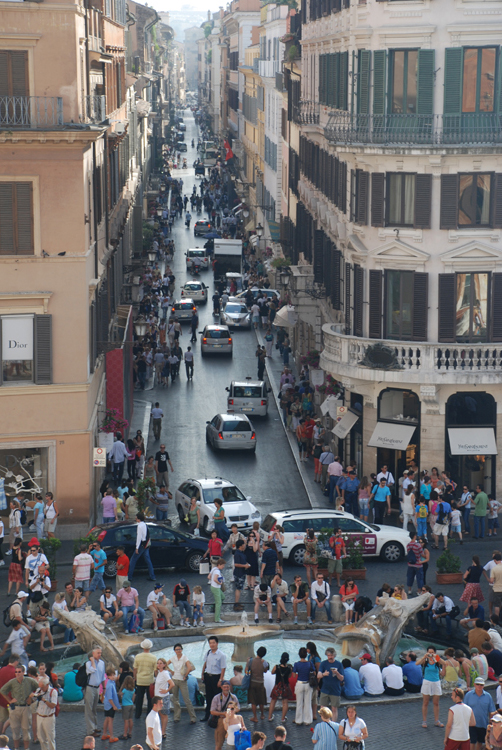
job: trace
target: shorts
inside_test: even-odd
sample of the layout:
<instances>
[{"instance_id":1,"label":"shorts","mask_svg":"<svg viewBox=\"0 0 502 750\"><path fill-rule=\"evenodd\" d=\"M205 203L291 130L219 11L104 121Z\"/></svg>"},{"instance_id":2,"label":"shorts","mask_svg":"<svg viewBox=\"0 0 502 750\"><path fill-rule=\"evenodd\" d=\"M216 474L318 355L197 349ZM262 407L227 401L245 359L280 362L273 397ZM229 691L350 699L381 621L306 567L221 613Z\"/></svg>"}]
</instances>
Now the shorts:
<instances>
[{"instance_id":1,"label":"shorts","mask_svg":"<svg viewBox=\"0 0 502 750\"><path fill-rule=\"evenodd\" d=\"M90 584L90 579L86 579L84 580L75 580L75 587L82 587L83 591L85 592L89 590Z\"/></svg>"},{"instance_id":2,"label":"shorts","mask_svg":"<svg viewBox=\"0 0 502 750\"><path fill-rule=\"evenodd\" d=\"M452 533L461 533L461 525L455 526L452 525L450 530L451 530Z\"/></svg>"},{"instance_id":3,"label":"shorts","mask_svg":"<svg viewBox=\"0 0 502 750\"><path fill-rule=\"evenodd\" d=\"M2 723L8 720L9 716L9 711L7 707L1 706L0 707L0 723Z\"/></svg>"},{"instance_id":4,"label":"shorts","mask_svg":"<svg viewBox=\"0 0 502 750\"><path fill-rule=\"evenodd\" d=\"M448 535L449 524L440 524L436 522L433 527L433 534L437 536L440 536L447 537Z\"/></svg>"},{"instance_id":5,"label":"shorts","mask_svg":"<svg viewBox=\"0 0 502 750\"><path fill-rule=\"evenodd\" d=\"M233 577L233 583L236 590L242 590L244 587L245 580L245 576L240 577L235 575Z\"/></svg>"},{"instance_id":6,"label":"shorts","mask_svg":"<svg viewBox=\"0 0 502 750\"><path fill-rule=\"evenodd\" d=\"M45 525L44 523L45 533L51 532L49 533L54 533L56 529L57 523L57 517L53 518L55 519L45 519Z\"/></svg>"},{"instance_id":7,"label":"shorts","mask_svg":"<svg viewBox=\"0 0 502 750\"><path fill-rule=\"evenodd\" d=\"M320 695L319 704L321 706L330 706L338 708L340 706L341 696L339 695L332 695L326 694L321 691Z\"/></svg>"},{"instance_id":8,"label":"shorts","mask_svg":"<svg viewBox=\"0 0 502 750\"><path fill-rule=\"evenodd\" d=\"M251 682L248 691L248 703L256 705L265 705L267 702L267 698L265 688L263 684Z\"/></svg>"},{"instance_id":9,"label":"shorts","mask_svg":"<svg viewBox=\"0 0 502 750\"><path fill-rule=\"evenodd\" d=\"M113 708L109 708L111 709L105 709L104 712L104 716L113 718L115 715L115 709Z\"/></svg>"},{"instance_id":10,"label":"shorts","mask_svg":"<svg viewBox=\"0 0 502 750\"><path fill-rule=\"evenodd\" d=\"M133 719L134 705L125 705L127 706L122 706L122 717L124 721Z\"/></svg>"},{"instance_id":11,"label":"shorts","mask_svg":"<svg viewBox=\"0 0 502 750\"><path fill-rule=\"evenodd\" d=\"M114 617L116 613L115 614L115 610L111 607L106 607L105 610L100 612L101 617L104 619L104 616L106 612L110 613L111 616Z\"/></svg>"},{"instance_id":12,"label":"shorts","mask_svg":"<svg viewBox=\"0 0 502 750\"><path fill-rule=\"evenodd\" d=\"M436 681L431 681L424 679L422 683L421 692L422 695L435 696L442 696L442 689L440 680Z\"/></svg>"},{"instance_id":13,"label":"shorts","mask_svg":"<svg viewBox=\"0 0 502 750\"><path fill-rule=\"evenodd\" d=\"M280 567L283 567L284 558L283 553L282 551L278 551L277 554Z\"/></svg>"},{"instance_id":14,"label":"shorts","mask_svg":"<svg viewBox=\"0 0 502 750\"><path fill-rule=\"evenodd\" d=\"M50 624L47 620L40 622L36 622L35 627L36 632L40 632L44 629L48 629L50 628Z\"/></svg>"},{"instance_id":15,"label":"shorts","mask_svg":"<svg viewBox=\"0 0 502 750\"><path fill-rule=\"evenodd\" d=\"M470 739L464 740L458 740L448 739L445 745L445 750L470 750Z\"/></svg>"},{"instance_id":16,"label":"shorts","mask_svg":"<svg viewBox=\"0 0 502 750\"><path fill-rule=\"evenodd\" d=\"M495 592L494 590L493 595L493 606L498 608L502 608L502 592Z\"/></svg>"},{"instance_id":17,"label":"shorts","mask_svg":"<svg viewBox=\"0 0 502 750\"><path fill-rule=\"evenodd\" d=\"M369 511L369 498L359 498L359 506L360 514L363 515L368 515Z\"/></svg>"},{"instance_id":18,"label":"shorts","mask_svg":"<svg viewBox=\"0 0 502 750\"><path fill-rule=\"evenodd\" d=\"M342 559L328 558L328 574L338 573L342 573L343 569L343 564Z\"/></svg>"},{"instance_id":19,"label":"shorts","mask_svg":"<svg viewBox=\"0 0 502 750\"><path fill-rule=\"evenodd\" d=\"M471 744L479 743L484 745L486 734L486 728L482 727L472 726L469 729L470 740Z\"/></svg>"}]
</instances>

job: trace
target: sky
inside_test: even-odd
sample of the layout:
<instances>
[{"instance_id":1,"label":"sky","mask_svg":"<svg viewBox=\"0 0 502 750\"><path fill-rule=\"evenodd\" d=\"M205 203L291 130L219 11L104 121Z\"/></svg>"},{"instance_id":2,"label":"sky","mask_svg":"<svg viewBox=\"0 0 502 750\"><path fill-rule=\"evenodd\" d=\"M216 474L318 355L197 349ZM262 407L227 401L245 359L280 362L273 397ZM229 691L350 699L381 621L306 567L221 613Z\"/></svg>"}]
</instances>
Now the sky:
<instances>
[{"instance_id":1,"label":"sky","mask_svg":"<svg viewBox=\"0 0 502 750\"><path fill-rule=\"evenodd\" d=\"M177 4L171 0L151 0L147 3L158 11L166 11L170 12L175 11L186 11L188 16L191 10L194 11L205 13L209 10L213 12L218 10L219 6L227 4L221 0L190 0L190 3L182 5L181 4Z\"/></svg>"}]
</instances>

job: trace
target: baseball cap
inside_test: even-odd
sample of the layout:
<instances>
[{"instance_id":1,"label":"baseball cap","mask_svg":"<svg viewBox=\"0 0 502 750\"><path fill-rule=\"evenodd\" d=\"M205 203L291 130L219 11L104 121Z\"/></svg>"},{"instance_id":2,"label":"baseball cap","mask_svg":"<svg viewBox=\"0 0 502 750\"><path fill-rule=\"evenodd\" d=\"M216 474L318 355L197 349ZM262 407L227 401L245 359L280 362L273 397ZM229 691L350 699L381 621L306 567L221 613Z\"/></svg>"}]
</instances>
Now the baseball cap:
<instances>
[{"instance_id":1,"label":"baseball cap","mask_svg":"<svg viewBox=\"0 0 502 750\"><path fill-rule=\"evenodd\" d=\"M19 591L16 598L20 599L23 598L28 598L29 594L24 591Z\"/></svg>"},{"instance_id":2,"label":"baseball cap","mask_svg":"<svg viewBox=\"0 0 502 750\"><path fill-rule=\"evenodd\" d=\"M157 583L154 584L154 589L156 589L163 588L163 584L157 582Z\"/></svg>"},{"instance_id":3,"label":"baseball cap","mask_svg":"<svg viewBox=\"0 0 502 750\"><path fill-rule=\"evenodd\" d=\"M477 677L474 682L475 685L485 685L485 680L481 677Z\"/></svg>"},{"instance_id":4,"label":"baseball cap","mask_svg":"<svg viewBox=\"0 0 502 750\"><path fill-rule=\"evenodd\" d=\"M494 714L496 715L492 716L491 720L492 724L494 722L502 722L502 716L499 714Z\"/></svg>"},{"instance_id":5,"label":"baseball cap","mask_svg":"<svg viewBox=\"0 0 502 750\"><path fill-rule=\"evenodd\" d=\"M221 685L223 686L224 685L231 685L230 681L229 680L226 680L222 681Z\"/></svg>"},{"instance_id":6,"label":"baseball cap","mask_svg":"<svg viewBox=\"0 0 502 750\"><path fill-rule=\"evenodd\" d=\"M371 654L367 653L365 653L359 658L362 660L371 660L372 658Z\"/></svg>"}]
</instances>

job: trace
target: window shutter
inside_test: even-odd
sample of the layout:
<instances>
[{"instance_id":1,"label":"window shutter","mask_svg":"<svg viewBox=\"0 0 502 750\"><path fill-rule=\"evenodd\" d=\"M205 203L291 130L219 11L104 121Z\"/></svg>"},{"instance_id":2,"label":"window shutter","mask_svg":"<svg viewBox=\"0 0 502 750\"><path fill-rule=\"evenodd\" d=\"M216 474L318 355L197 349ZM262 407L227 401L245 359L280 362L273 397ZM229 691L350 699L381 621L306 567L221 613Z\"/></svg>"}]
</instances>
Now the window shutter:
<instances>
[{"instance_id":1,"label":"window shutter","mask_svg":"<svg viewBox=\"0 0 502 750\"><path fill-rule=\"evenodd\" d=\"M9 96L9 75L8 71L9 67L9 53L6 51L0 51L0 96Z\"/></svg>"},{"instance_id":2,"label":"window shutter","mask_svg":"<svg viewBox=\"0 0 502 750\"><path fill-rule=\"evenodd\" d=\"M324 232L321 230L314 230L314 262L313 266L314 274L314 281L317 283L322 283L323 279L323 244Z\"/></svg>"},{"instance_id":3,"label":"window shutter","mask_svg":"<svg viewBox=\"0 0 502 750\"><path fill-rule=\"evenodd\" d=\"M430 229L431 211L432 174L417 174L415 178L415 221L414 226L417 228Z\"/></svg>"},{"instance_id":4,"label":"window shutter","mask_svg":"<svg viewBox=\"0 0 502 750\"><path fill-rule=\"evenodd\" d=\"M28 89L27 68L27 52L23 51L13 51L9 53L11 58L11 69L12 91L12 95L25 97L29 95Z\"/></svg>"},{"instance_id":5,"label":"window shutter","mask_svg":"<svg viewBox=\"0 0 502 750\"><path fill-rule=\"evenodd\" d=\"M344 162L340 162L339 173L339 199L338 206L341 212L346 213L347 182L347 164Z\"/></svg>"},{"instance_id":6,"label":"window shutter","mask_svg":"<svg viewBox=\"0 0 502 750\"><path fill-rule=\"evenodd\" d=\"M378 270L369 270L369 338L381 339L382 335L382 272Z\"/></svg>"},{"instance_id":7,"label":"window shutter","mask_svg":"<svg viewBox=\"0 0 502 750\"><path fill-rule=\"evenodd\" d=\"M371 225L377 227L384 227L384 205L385 193L384 189L385 177L384 173L371 173Z\"/></svg>"},{"instance_id":8,"label":"window shutter","mask_svg":"<svg viewBox=\"0 0 502 750\"><path fill-rule=\"evenodd\" d=\"M444 115L460 115L462 104L462 71L463 49L460 47L456 48L445 48L445 55L444 92Z\"/></svg>"},{"instance_id":9,"label":"window shutter","mask_svg":"<svg viewBox=\"0 0 502 750\"><path fill-rule=\"evenodd\" d=\"M34 315L34 378L36 384L50 384L52 381L52 315Z\"/></svg>"},{"instance_id":10,"label":"window shutter","mask_svg":"<svg viewBox=\"0 0 502 750\"><path fill-rule=\"evenodd\" d=\"M367 50L361 50L359 53L359 65L357 87L357 110L359 114L369 114L370 77L371 59L371 51Z\"/></svg>"},{"instance_id":11,"label":"window shutter","mask_svg":"<svg viewBox=\"0 0 502 750\"><path fill-rule=\"evenodd\" d=\"M385 115L386 80L386 50L376 50L373 54L373 114L378 115Z\"/></svg>"},{"instance_id":12,"label":"window shutter","mask_svg":"<svg viewBox=\"0 0 502 750\"><path fill-rule=\"evenodd\" d=\"M368 203L369 181L369 173L365 171L359 171L358 175L358 179L356 184L358 192L357 199L357 203L356 222L365 225L368 223Z\"/></svg>"},{"instance_id":13,"label":"window shutter","mask_svg":"<svg viewBox=\"0 0 502 750\"><path fill-rule=\"evenodd\" d=\"M3 375L2 356L2 319L0 316L0 387L3 383Z\"/></svg>"},{"instance_id":14,"label":"window shutter","mask_svg":"<svg viewBox=\"0 0 502 750\"><path fill-rule=\"evenodd\" d=\"M417 114L422 115L433 115L434 72L434 58L435 60L434 50L418 49L418 56L417 87Z\"/></svg>"},{"instance_id":15,"label":"window shutter","mask_svg":"<svg viewBox=\"0 0 502 750\"><path fill-rule=\"evenodd\" d=\"M350 336L351 332L351 269L352 271L351 264L346 263L345 268L345 334Z\"/></svg>"},{"instance_id":16,"label":"window shutter","mask_svg":"<svg viewBox=\"0 0 502 750\"><path fill-rule=\"evenodd\" d=\"M15 240L13 208L14 202L14 183L0 182L0 254L5 255L10 255L15 254Z\"/></svg>"},{"instance_id":17,"label":"window shutter","mask_svg":"<svg viewBox=\"0 0 502 750\"><path fill-rule=\"evenodd\" d=\"M414 282L413 295L413 312L412 339L416 341L427 341L428 304L428 273L415 272L413 278Z\"/></svg>"},{"instance_id":18,"label":"window shutter","mask_svg":"<svg viewBox=\"0 0 502 750\"><path fill-rule=\"evenodd\" d=\"M339 54L339 81L338 104L338 108L342 110L347 110L348 108L347 104L348 98L348 52L343 52Z\"/></svg>"},{"instance_id":19,"label":"window shutter","mask_svg":"<svg viewBox=\"0 0 502 750\"><path fill-rule=\"evenodd\" d=\"M493 278L492 299L492 304L491 341L496 342L502 342L502 273L494 273L492 277Z\"/></svg>"},{"instance_id":20,"label":"window shutter","mask_svg":"<svg viewBox=\"0 0 502 750\"><path fill-rule=\"evenodd\" d=\"M493 220L493 226L496 228L502 228L502 174L498 173L493 175L492 182L493 204L492 214Z\"/></svg>"},{"instance_id":21,"label":"window shutter","mask_svg":"<svg viewBox=\"0 0 502 750\"><path fill-rule=\"evenodd\" d=\"M455 306L456 296L456 280L454 272L449 274L439 274L438 326L438 340L441 342L454 342L456 329L456 310Z\"/></svg>"},{"instance_id":22,"label":"window shutter","mask_svg":"<svg viewBox=\"0 0 502 750\"><path fill-rule=\"evenodd\" d=\"M338 103L339 79L339 53L329 55L330 67L328 70L328 105L336 108Z\"/></svg>"},{"instance_id":23,"label":"window shutter","mask_svg":"<svg viewBox=\"0 0 502 750\"><path fill-rule=\"evenodd\" d=\"M15 184L15 192L16 198L15 205L17 233L17 254L26 255L34 253L33 236L33 212L32 183L23 183L19 182Z\"/></svg>"},{"instance_id":24,"label":"window shutter","mask_svg":"<svg viewBox=\"0 0 502 750\"><path fill-rule=\"evenodd\" d=\"M497 81L496 97L495 106L495 112L502 113L502 50L500 47L498 53L498 69L496 77Z\"/></svg>"},{"instance_id":25,"label":"window shutter","mask_svg":"<svg viewBox=\"0 0 502 750\"><path fill-rule=\"evenodd\" d=\"M332 305L335 310L341 310L341 295L340 291L341 271L341 262L342 254L332 243L331 248L331 252L332 252L330 265L331 273L331 299Z\"/></svg>"},{"instance_id":26,"label":"window shutter","mask_svg":"<svg viewBox=\"0 0 502 750\"><path fill-rule=\"evenodd\" d=\"M95 366L97 355L96 326L96 309L95 300L91 304L89 311L89 359L90 371L92 374L95 370Z\"/></svg>"},{"instance_id":27,"label":"window shutter","mask_svg":"<svg viewBox=\"0 0 502 750\"><path fill-rule=\"evenodd\" d=\"M354 336L363 336L363 270L359 265L355 265L354 268Z\"/></svg>"},{"instance_id":28,"label":"window shutter","mask_svg":"<svg viewBox=\"0 0 502 750\"><path fill-rule=\"evenodd\" d=\"M458 174L448 175L442 174L441 180L440 215L440 229L456 229L458 221Z\"/></svg>"}]
</instances>

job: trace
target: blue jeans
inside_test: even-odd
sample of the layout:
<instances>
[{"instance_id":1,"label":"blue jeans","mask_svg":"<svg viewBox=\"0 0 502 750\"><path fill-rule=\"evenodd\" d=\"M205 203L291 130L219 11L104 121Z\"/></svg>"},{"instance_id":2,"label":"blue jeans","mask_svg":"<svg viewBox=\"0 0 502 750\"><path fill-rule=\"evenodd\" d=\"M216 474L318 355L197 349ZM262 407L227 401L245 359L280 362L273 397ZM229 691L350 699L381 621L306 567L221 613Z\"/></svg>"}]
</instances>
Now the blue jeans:
<instances>
[{"instance_id":1,"label":"blue jeans","mask_svg":"<svg viewBox=\"0 0 502 750\"><path fill-rule=\"evenodd\" d=\"M354 516L359 517L359 512L358 499L357 492L351 492L345 491L345 511L353 514Z\"/></svg>"},{"instance_id":2,"label":"blue jeans","mask_svg":"<svg viewBox=\"0 0 502 750\"><path fill-rule=\"evenodd\" d=\"M431 612L430 616L431 628L434 633L437 633L439 630L439 622L446 621L446 626L447 634L451 636L451 618L448 614L444 617L434 619Z\"/></svg>"},{"instance_id":3,"label":"blue jeans","mask_svg":"<svg viewBox=\"0 0 502 750\"><path fill-rule=\"evenodd\" d=\"M417 587L420 589L423 585L423 571L422 567L415 567L408 564L407 571L407 584L409 589L412 589L413 582L416 576Z\"/></svg>"},{"instance_id":4,"label":"blue jeans","mask_svg":"<svg viewBox=\"0 0 502 750\"><path fill-rule=\"evenodd\" d=\"M141 389L143 390L145 389L146 381L146 371L138 371L137 376L138 374L138 380L140 384Z\"/></svg>"},{"instance_id":5,"label":"blue jeans","mask_svg":"<svg viewBox=\"0 0 502 750\"><path fill-rule=\"evenodd\" d=\"M469 519L471 511L471 507L463 510L463 516L465 528L465 532L470 534L471 530L470 525L470 521Z\"/></svg>"},{"instance_id":6,"label":"blue jeans","mask_svg":"<svg viewBox=\"0 0 502 750\"><path fill-rule=\"evenodd\" d=\"M334 496L336 489L336 484L338 480L338 476L330 476L329 479L329 503L333 504L334 500L333 496Z\"/></svg>"},{"instance_id":7,"label":"blue jeans","mask_svg":"<svg viewBox=\"0 0 502 750\"><path fill-rule=\"evenodd\" d=\"M105 586L103 578L103 571L99 572L95 572L90 585L89 589L91 592L95 591L98 587L104 590Z\"/></svg>"},{"instance_id":8,"label":"blue jeans","mask_svg":"<svg viewBox=\"0 0 502 750\"><path fill-rule=\"evenodd\" d=\"M160 509L156 507L155 513L156 511L156 519L160 521L166 521L168 518L168 512Z\"/></svg>"},{"instance_id":9,"label":"blue jeans","mask_svg":"<svg viewBox=\"0 0 502 750\"><path fill-rule=\"evenodd\" d=\"M485 516L478 516L474 515L474 537L484 538L485 532Z\"/></svg>"},{"instance_id":10,"label":"blue jeans","mask_svg":"<svg viewBox=\"0 0 502 750\"><path fill-rule=\"evenodd\" d=\"M119 484L117 483L121 481L123 475L124 465L125 461L123 461L119 463L114 463L113 474L113 479L115 484Z\"/></svg>"},{"instance_id":11,"label":"blue jeans","mask_svg":"<svg viewBox=\"0 0 502 750\"><path fill-rule=\"evenodd\" d=\"M64 644L69 643L73 641L76 637L72 629L73 628L66 628L63 623L61 623L56 619L55 619L52 624L59 627L65 628L64 639Z\"/></svg>"},{"instance_id":12,"label":"blue jeans","mask_svg":"<svg viewBox=\"0 0 502 750\"><path fill-rule=\"evenodd\" d=\"M151 560L149 552L149 548L140 548L139 553L135 551L131 559L129 568L128 575L129 580L132 580L133 574L137 563L139 559L140 559L143 555L147 563L150 579L155 580L155 574Z\"/></svg>"},{"instance_id":13,"label":"blue jeans","mask_svg":"<svg viewBox=\"0 0 502 750\"><path fill-rule=\"evenodd\" d=\"M331 614L331 608L329 599L328 598L324 600L323 607L320 609L326 611L328 621L332 619ZM318 608L317 599L311 598L311 616L313 621L315 621L317 608Z\"/></svg>"},{"instance_id":14,"label":"blue jeans","mask_svg":"<svg viewBox=\"0 0 502 750\"><path fill-rule=\"evenodd\" d=\"M418 518L417 521L417 533L418 537L423 537L427 538L427 519L425 518Z\"/></svg>"},{"instance_id":15,"label":"blue jeans","mask_svg":"<svg viewBox=\"0 0 502 750\"><path fill-rule=\"evenodd\" d=\"M123 618L123 622L124 630L129 630L128 626L129 622L128 613L134 611L135 607L133 606L122 606ZM145 614L144 610L140 607L138 607L137 612L139 619L139 627L142 628L143 626L143 622Z\"/></svg>"},{"instance_id":16,"label":"blue jeans","mask_svg":"<svg viewBox=\"0 0 502 750\"><path fill-rule=\"evenodd\" d=\"M192 611L191 606L188 601L177 601L177 605L179 609L181 618L182 620L185 616L190 619L192 615Z\"/></svg>"},{"instance_id":17,"label":"blue jeans","mask_svg":"<svg viewBox=\"0 0 502 750\"><path fill-rule=\"evenodd\" d=\"M215 524L215 529L221 539L225 542L229 539L230 532L225 522L221 521L217 521Z\"/></svg>"}]
</instances>

